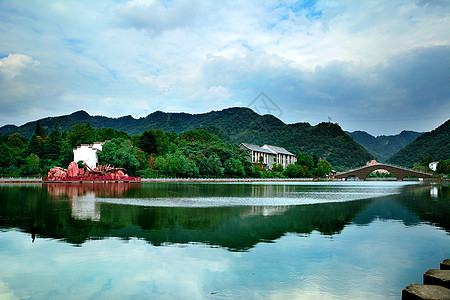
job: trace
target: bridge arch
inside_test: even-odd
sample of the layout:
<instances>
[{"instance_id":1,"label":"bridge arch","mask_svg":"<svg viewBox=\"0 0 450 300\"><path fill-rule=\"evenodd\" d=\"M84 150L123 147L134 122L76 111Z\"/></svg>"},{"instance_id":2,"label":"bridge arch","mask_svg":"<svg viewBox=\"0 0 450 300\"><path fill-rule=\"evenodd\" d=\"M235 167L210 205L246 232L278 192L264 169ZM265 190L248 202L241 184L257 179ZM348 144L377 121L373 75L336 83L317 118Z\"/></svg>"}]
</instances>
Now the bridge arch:
<instances>
[{"instance_id":1,"label":"bridge arch","mask_svg":"<svg viewBox=\"0 0 450 300\"><path fill-rule=\"evenodd\" d=\"M388 171L393 174L398 181L402 180L408 176L414 176L420 178L429 178L433 175L428 173L420 172L406 168L391 165L387 164L383 164L379 163L380 164L375 164L361 167L357 169L342 173L335 174L335 178L339 179L343 179L347 180L350 177L357 177L361 180L366 180L366 179L370 173L376 170L383 169Z\"/></svg>"}]
</instances>

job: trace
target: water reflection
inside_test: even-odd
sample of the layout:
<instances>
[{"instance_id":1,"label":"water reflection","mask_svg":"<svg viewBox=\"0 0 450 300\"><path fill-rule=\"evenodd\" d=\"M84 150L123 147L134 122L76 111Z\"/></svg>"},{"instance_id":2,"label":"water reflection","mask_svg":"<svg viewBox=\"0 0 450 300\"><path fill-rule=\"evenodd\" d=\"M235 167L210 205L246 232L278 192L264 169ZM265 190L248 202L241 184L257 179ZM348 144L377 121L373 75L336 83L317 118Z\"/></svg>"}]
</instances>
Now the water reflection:
<instances>
[{"instance_id":1,"label":"water reflection","mask_svg":"<svg viewBox=\"0 0 450 300\"><path fill-rule=\"evenodd\" d=\"M57 184L26 186L0 186L0 228L18 228L31 234L34 241L35 236L60 239L79 246L87 240L115 236L126 240L135 236L154 245L199 243L222 247L234 251L246 251L262 241L273 241L289 233L304 235L316 231L326 235L338 234L350 223L365 225L376 219L389 219L399 220L410 227L425 221L441 227L450 233L450 222L448 218L450 214L449 193L447 186L416 185L403 187L404 191L399 195L352 201L298 205L191 207L168 207L125 205L117 203L121 199L131 198L135 199L170 198L174 201L178 197L188 198L201 196L211 199L233 197L249 198L253 197L268 198L300 196L304 194L323 193L325 198L331 190L356 194L360 187L324 185L305 185L201 184L164 184L143 185L127 184ZM120 199L114 203L108 203L107 199Z\"/></svg>"}]
</instances>

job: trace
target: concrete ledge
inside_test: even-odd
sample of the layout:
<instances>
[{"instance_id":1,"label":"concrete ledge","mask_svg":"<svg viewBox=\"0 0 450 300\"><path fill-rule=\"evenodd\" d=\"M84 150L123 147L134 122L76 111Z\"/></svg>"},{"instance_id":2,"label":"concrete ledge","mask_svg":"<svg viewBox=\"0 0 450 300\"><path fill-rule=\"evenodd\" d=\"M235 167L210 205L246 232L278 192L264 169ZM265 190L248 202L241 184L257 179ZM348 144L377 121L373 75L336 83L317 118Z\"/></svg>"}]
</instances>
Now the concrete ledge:
<instances>
[{"instance_id":1,"label":"concrete ledge","mask_svg":"<svg viewBox=\"0 0 450 300\"><path fill-rule=\"evenodd\" d=\"M423 280L424 284L435 285L439 285L447 288L448 290L450 287L450 270L442 270L432 269L427 271L424 275L424 279Z\"/></svg>"},{"instance_id":2,"label":"concrete ledge","mask_svg":"<svg viewBox=\"0 0 450 300\"><path fill-rule=\"evenodd\" d=\"M435 285L412 284L404 288L402 292L402 299L405 300L415 299L424 300L439 299L446 300L450 300L450 290L441 286Z\"/></svg>"},{"instance_id":3,"label":"concrete ledge","mask_svg":"<svg viewBox=\"0 0 450 300\"><path fill-rule=\"evenodd\" d=\"M440 268L442 270L450 270L450 259L445 259L442 263L441 261Z\"/></svg>"}]
</instances>

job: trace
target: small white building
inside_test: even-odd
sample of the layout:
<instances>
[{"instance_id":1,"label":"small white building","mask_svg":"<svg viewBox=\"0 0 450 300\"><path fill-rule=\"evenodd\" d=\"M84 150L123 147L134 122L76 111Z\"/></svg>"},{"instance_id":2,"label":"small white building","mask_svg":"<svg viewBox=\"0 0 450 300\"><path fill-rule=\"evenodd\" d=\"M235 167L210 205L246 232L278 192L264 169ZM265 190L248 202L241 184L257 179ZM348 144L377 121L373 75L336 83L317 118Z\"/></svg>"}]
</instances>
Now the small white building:
<instances>
[{"instance_id":1,"label":"small white building","mask_svg":"<svg viewBox=\"0 0 450 300\"><path fill-rule=\"evenodd\" d=\"M437 161L429 163L429 168L434 171L437 171L437 166L439 162Z\"/></svg>"},{"instance_id":2,"label":"small white building","mask_svg":"<svg viewBox=\"0 0 450 300\"><path fill-rule=\"evenodd\" d=\"M98 160L98 152L102 150L102 145L103 147L104 142L95 142L92 144L83 144L73 149L74 157L74 161L77 162L82 161L86 163L90 168L93 168L97 166Z\"/></svg>"}]
</instances>

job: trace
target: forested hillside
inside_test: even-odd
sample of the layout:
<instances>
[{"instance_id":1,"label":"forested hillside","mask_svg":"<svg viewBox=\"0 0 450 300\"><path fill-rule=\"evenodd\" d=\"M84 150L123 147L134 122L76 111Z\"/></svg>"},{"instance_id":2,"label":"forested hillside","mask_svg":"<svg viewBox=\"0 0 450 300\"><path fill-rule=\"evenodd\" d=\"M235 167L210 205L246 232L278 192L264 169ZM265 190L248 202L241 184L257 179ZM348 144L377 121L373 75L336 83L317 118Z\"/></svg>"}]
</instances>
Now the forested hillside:
<instances>
[{"instance_id":1,"label":"forested hillside","mask_svg":"<svg viewBox=\"0 0 450 300\"><path fill-rule=\"evenodd\" d=\"M425 133L410 144L388 159L387 163L390 163L408 167L412 167L417 162L421 162L423 159L428 157L428 160L433 161L445 160L450 158L450 119L434 130L430 132Z\"/></svg>"},{"instance_id":2,"label":"forested hillside","mask_svg":"<svg viewBox=\"0 0 450 300\"><path fill-rule=\"evenodd\" d=\"M347 132L352 138L366 149L370 153L374 155L379 162L384 162L390 157L415 140L424 133L420 132L408 131L402 131L400 134L387 136L383 135L375 137L364 131L355 131L353 132Z\"/></svg>"},{"instance_id":3,"label":"forested hillside","mask_svg":"<svg viewBox=\"0 0 450 300\"><path fill-rule=\"evenodd\" d=\"M374 157L357 143L336 124L328 123L323 123L313 126L307 123L286 124L272 115L260 115L248 108L228 108L228 109L201 114L173 113L166 113L159 111L153 113L144 118L134 119L131 115L118 118L111 118L103 116L91 116L82 110L65 116L51 117L39 120L41 127L49 131L57 124L61 131L68 131L77 123L88 123L94 128L112 128L116 130L123 131L130 135L139 134L150 128L166 131L173 131L178 134L185 131L205 127L205 130L218 136L225 141L232 141L236 143L246 142L260 145L271 144L284 147L295 154L302 152L328 160L334 167L349 168L363 165ZM37 121L33 121L21 126L8 125L0 128L0 134L7 135L18 133L27 138L31 137L35 130Z\"/></svg>"}]
</instances>

